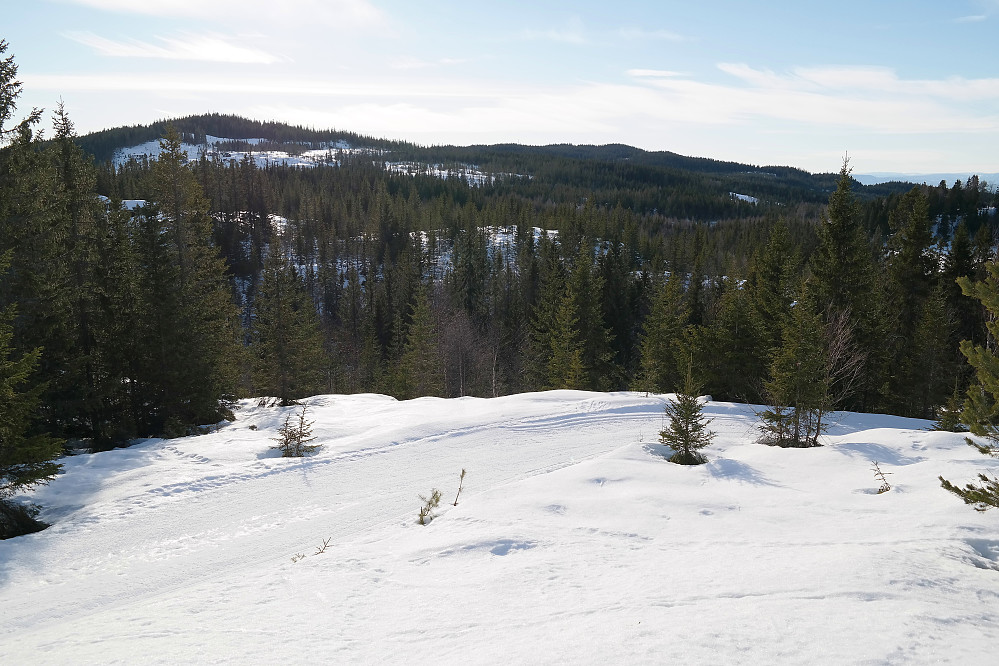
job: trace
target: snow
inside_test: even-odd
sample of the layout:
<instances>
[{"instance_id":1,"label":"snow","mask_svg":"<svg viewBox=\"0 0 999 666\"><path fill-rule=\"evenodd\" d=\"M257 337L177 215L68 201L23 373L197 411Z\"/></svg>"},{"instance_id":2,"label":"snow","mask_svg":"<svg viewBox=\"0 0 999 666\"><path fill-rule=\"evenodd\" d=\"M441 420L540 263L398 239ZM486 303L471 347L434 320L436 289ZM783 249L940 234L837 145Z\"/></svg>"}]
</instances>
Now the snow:
<instances>
[{"instance_id":1,"label":"snow","mask_svg":"<svg viewBox=\"0 0 999 666\"><path fill-rule=\"evenodd\" d=\"M292 154L283 150L255 150L251 152L244 151L228 150L222 145L233 141L242 142L255 146L269 141L261 138L230 139L208 135L204 144L181 143L180 148L189 161L199 160L203 152L207 157L239 162L248 156L260 169L276 163L288 166L311 167L320 164L337 164L336 153L349 154L378 155L381 151L365 148L352 148L342 140L322 145L320 147L302 151L298 154ZM134 159L157 159L161 151L159 140L117 150L113 161L116 166L120 166Z\"/></svg>"},{"instance_id":2,"label":"snow","mask_svg":"<svg viewBox=\"0 0 999 666\"><path fill-rule=\"evenodd\" d=\"M510 173L496 174L484 172L473 165L458 165L454 167L447 167L441 164L427 164L412 162L385 162L385 169L391 172L410 176L425 175L447 180L450 177L463 178L471 185L477 187L495 183L498 176L523 178L523 175Z\"/></svg>"},{"instance_id":3,"label":"snow","mask_svg":"<svg viewBox=\"0 0 999 666\"><path fill-rule=\"evenodd\" d=\"M189 161L199 160L203 152L210 160L216 157L226 162L233 161L240 162L246 158L252 159L258 168L265 168L270 165L280 165L298 167L313 167L319 165L339 165L338 156L345 155L383 156L387 152L379 149L351 146L343 140L324 144L317 148L290 153L284 150L264 150L244 151L230 150L225 145L234 142L244 142L255 147L269 140L261 138L230 139L208 135L204 144L182 143L180 147ZM494 183L498 177L525 177L518 174L505 173L497 174L484 172L472 165L458 164L448 168L441 164L425 164L413 162L395 162L385 161L384 168L389 172L412 176L426 175L443 179L454 177L464 178L470 185L478 187ZM113 162L117 168L131 160L158 159L161 149L159 141L152 141L117 150Z\"/></svg>"},{"instance_id":4,"label":"snow","mask_svg":"<svg viewBox=\"0 0 999 666\"><path fill-rule=\"evenodd\" d=\"M759 198L748 195L730 192L731 197L737 200L746 202L754 204L758 204Z\"/></svg>"},{"instance_id":5,"label":"snow","mask_svg":"<svg viewBox=\"0 0 999 666\"><path fill-rule=\"evenodd\" d=\"M929 432L925 421L867 414L838 414L822 448L789 451L755 444L753 407L709 401L704 409L717 436L702 467L668 464L657 441L666 395L558 391L494 398L396 400L380 395L318 396L307 400L321 450L307 459L281 459L270 446L283 417L297 410L242 402L236 420L200 437L143 441L129 448L65 459L65 473L29 497L43 506L49 530L0 543L0 663L364 663L666 663L925 664L991 657L999 635L999 526L993 513L977 514L939 487L938 474L961 484L996 465L966 445L961 434ZM425 527L416 523L420 495L436 487L444 494L439 516ZM872 460L890 475L891 491L878 495ZM462 467L468 470L458 505L452 507Z\"/></svg>"}]
</instances>

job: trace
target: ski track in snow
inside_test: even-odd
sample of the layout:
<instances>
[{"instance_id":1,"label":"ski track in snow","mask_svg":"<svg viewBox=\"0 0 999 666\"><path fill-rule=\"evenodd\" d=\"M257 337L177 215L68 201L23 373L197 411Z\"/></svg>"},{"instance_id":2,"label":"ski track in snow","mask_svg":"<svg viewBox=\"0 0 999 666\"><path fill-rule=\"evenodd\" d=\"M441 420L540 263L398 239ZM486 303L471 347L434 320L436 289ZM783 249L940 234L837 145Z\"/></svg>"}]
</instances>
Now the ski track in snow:
<instances>
[{"instance_id":1,"label":"ski track in snow","mask_svg":"<svg viewBox=\"0 0 999 666\"><path fill-rule=\"evenodd\" d=\"M704 406L717 440L707 449L709 464L688 468L664 463L658 438L666 395L559 391L489 399L422 399L400 402L381 396L318 396L307 400L320 452L307 458L282 460L271 447L277 426L298 408L266 408L244 400L236 421L202 437L144 441L127 449L67 459L65 473L34 494L52 528L0 544L0 663L299 663L320 658L338 663L863 663L934 663L982 658L999 638L999 534L993 514L978 515L939 489L938 475L965 481L994 467L954 434L925 432L927 421L866 414L834 414L824 448L785 451L754 444L753 407L712 401ZM435 486L444 494L438 518L425 528L415 524L419 497ZM868 468L875 459L891 474L892 491L880 496ZM459 503L452 507L461 468L469 470ZM312 554L329 537L327 553Z\"/></svg>"},{"instance_id":2,"label":"ski track in snow","mask_svg":"<svg viewBox=\"0 0 999 666\"><path fill-rule=\"evenodd\" d=\"M247 464L240 470L199 475L197 469L212 465L209 458L165 442L152 454L157 463L172 460L184 470L185 480L146 488L141 494L122 497L110 512L96 514L83 507L71 525L56 525L48 534L59 532L68 540L83 532L85 540L100 542L82 550L96 554L61 572L34 570L49 585L71 584L75 577L99 575L109 566L115 568L132 559L176 563L161 567L154 576L138 584L131 580L125 593L113 585L90 605L75 605L33 614L34 600L23 599L24 618L11 628L37 627L47 619L62 621L117 602L131 602L156 595L156 590L189 584L193 576L183 556L201 549L252 536L266 530L282 530L284 521L309 522L305 535L300 528L279 543L284 549L272 558L276 563L328 534L338 541L374 526L410 519L418 504L416 496L443 482L443 478L465 467L473 468L477 484L501 484L559 469L615 448L616 444L600 444L602 434L616 421L610 415L600 416L601 405L585 405L585 413L541 418L514 418L507 422L480 424L440 432L435 421L422 425L430 434L339 452L329 457L296 459L267 458ZM312 488L324 498L323 504L301 507L294 511L240 519L234 524L223 521L216 528L185 535L185 523L213 523L199 516L203 504L212 503L203 510L214 511L217 500L205 498L215 493L234 494L234 484L265 484L278 491L286 476L322 477L328 467L330 476ZM118 524L144 520L154 513L159 533L184 536L129 544L130 534L118 532ZM217 569L229 571L259 560L258 553L228 549L209 568L198 571L198 578L210 578ZM472 463L466 449L482 440L505 441L504 431L529 431L536 435L514 447L479 447ZM579 427L582 418L593 433L572 446L556 447L548 440L560 429ZM221 499L229 515L237 517L258 513L254 494L243 498ZM382 496L380 502L342 502L370 493ZM434 465L420 465L431 447L434 451ZM331 518L328 528L316 527L317 515ZM388 489L379 486L384 482L403 483ZM351 474L356 467L366 467L364 474ZM392 478L405 469L406 479ZM646 409L631 418L644 419ZM330 504L340 505L340 511L332 512ZM263 440L264 453L272 442ZM350 515L344 516L343 507L350 508ZM404 422L398 430L408 430Z\"/></svg>"}]
</instances>

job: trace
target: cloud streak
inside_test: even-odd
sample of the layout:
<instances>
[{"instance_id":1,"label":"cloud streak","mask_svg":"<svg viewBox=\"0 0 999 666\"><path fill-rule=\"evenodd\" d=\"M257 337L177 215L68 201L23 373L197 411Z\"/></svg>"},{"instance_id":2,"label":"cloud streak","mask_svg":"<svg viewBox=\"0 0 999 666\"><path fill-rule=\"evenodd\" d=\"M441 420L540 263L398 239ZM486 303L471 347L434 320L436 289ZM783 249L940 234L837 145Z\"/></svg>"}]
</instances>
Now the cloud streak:
<instances>
[{"instance_id":1,"label":"cloud streak","mask_svg":"<svg viewBox=\"0 0 999 666\"><path fill-rule=\"evenodd\" d=\"M79 76L24 75L25 84L40 90L141 90L164 93L258 94L267 96L356 98L389 99L399 109L420 99L457 100L457 108L474 108L477 117L496 123L496 131L503 130L503 116L489 109L505 110L507 121L518 127L532 114L538 119L562 117L568 127L574 118L581 127L624 127L639 117L661 122L706 126L717 125L752 126L756 120L771 121L783 131L800 131L824 126L890 134L999 132L999 79L904 80L885 68L801 68L784 75L739 64L719 64L719 69L731 77L729 82L706 82L665 70L630 70L624 83L583 83L558 87L502 86L474 80L431 84L419 79L387 81L331 81L192 76L83 75Z\"/></svg>"},{"instance_id":2,"label":"cloud streak","mask_svg":"<svg viewBox=\"0 0 999 666\"><path fill-rule=\"evenodd\" d=\"M299 123L344 128L364 134L431 143L552 142L586 143L629 142L649 148L705 155L706 147L726 140L732 147L711 156L752 162L791 163L815 169L832 162L847 149L875 155L879 148L913 156L907 168L932 155L939 157L931 171L962 155L987 163L995 158L987 149L999 136L999 79L905 80L886 67L797 68L781 73L737 63L718 64L722 76L709 79L662 69L629 69L619 82L583 82L557 86L499 83L477 78L431 81L417 68L401 71L393 78L341 80L245 76L179 75L23 75L25 86L33 90L90 93L107 100L119 93L167 101L182 115L210 108Z\"/></svg>"},{"instance_id":3,"label":"cloud streak","mask_svg":"<svg viewBox=\"0 0 999 666\"><path fill-rule=\"evenodd\" d=\"M385 19L383 12L368 0L282 0L278 2L271 0L49 0L66 4L76 4L110 12L163 17L211 19L230 21L235 17L251 17L255 21L276 21L284 23L301 23L305 18L310 25L371 26L381 25Z\"/></svg>"},{"instance_id":4,"label":"cloud streak","mask_svg":"<svg viewBox=\"0 0 999 666\"><path fill-rule=\"evenodd\" d=\"M136 58L149 58L173 60L186 60L227 63L266 64L278 62L282 59L259 49L237 45L218 35L186 35L178 38L158 37L159 45L134 39L123 41L115 41L85 31L85 33L66 33L67 37L94 50L101 55L109 57Z\"/></svg>"},{"instance_id":5,"label":"cloud streak","mask_svg":"<svg viewBox=\"0 0 999 666\"><path fill-rule=\"evenodd\" d=\"M708 83L673 77L641 77L640 82L659 91L666 110L658 112L664 117L689 122L749 125L755 118L793 124L791 130L807 127L836 127L893 134L999 132L999 116L992 110L999 101L999 79L903 80L887 68L799 68L786 75L738 64L719 64L719 69L736 79L731 83ZM977 110L972 102L981 102L984 109Z\"/></svg>"},{"instance_id":6,"label":"cloud streak","mask_svg":"<svg viewBox=\"0 0 999 666\"><path fill-rule=\"evenodd\" d=\"M584 45L589 43L583 23L578 17L572 17L564 27L556 28L545 30L525 29L521 31L520 35L521 39L532 41L548 41L578 45Z\"/></svg>"},{"instance_id":7,"label":"cloud streak","mask_svg":"<svg viewBox=\"0 0 999 666\"><path fill-rule=\"evenodd\" d=\"M649 30L638 28L629 27L617 29L617 35L621 38L629 41L634 40L655 40L675 42L682 42L691 41L690 38L678 33L663 29L655 30Z\"/></svg>"}]
</instances>

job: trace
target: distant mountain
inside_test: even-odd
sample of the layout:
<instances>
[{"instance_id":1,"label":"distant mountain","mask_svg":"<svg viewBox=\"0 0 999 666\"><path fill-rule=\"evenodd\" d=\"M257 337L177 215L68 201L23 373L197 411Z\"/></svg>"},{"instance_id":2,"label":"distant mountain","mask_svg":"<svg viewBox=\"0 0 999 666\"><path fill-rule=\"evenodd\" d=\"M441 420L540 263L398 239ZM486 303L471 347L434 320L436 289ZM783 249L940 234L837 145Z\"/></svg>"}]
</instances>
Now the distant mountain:
<instances>
[{"instance_id":1,"label":"distant mountain","mask_svg":"<svg viewBox=\"0 0 999 666\"><path fill-rule=\"evenodd\" d=\"M973 175L977 175L981 181L993 184L999 184L999 173L981 173L975 174L971 172L951 173L929 173L925 174L913 173L881 172L876 172L868 174L852 174L856 180L865 185L872 185L896 182L904 182L916 184L938 185L942 181L946 182L951 187L956 180L964 183Z\"/></svg>"},{"instance_id":2,"label":"distant mountain","mask_svg":"<svg viewBox=\"0 0 999 666\"><path fill-rule=\"evenodd\" d=\"M624 189L647 193L654 190L683 191L688 198L707 197L717 201L727 199L758 209L768 206L787 206L802 202L824 204L835 187L837 173L814 174L788 166L760 166L680 155L669 151L648 151L622 144L594 145L557 144L542 146L511 144L459 146L426 146L369 137L338 130L321 130L272 122L262 122L232 115L207 114L159 121L147 125L113 128L79 137L78 143L100 162L127 160L129 156L156 155L156 141L165 135L167 124L173 123L194 156L201 145L208 153L238 159L250 153L259 162L305 167L333 163L333 151L371 152L390 170L406 173L473 175L488 180L488 174L526 176L535 184L533 196L551 198L556 190L564 195L566 188L599 196ZM913 183L857 180L854 189L861 198L868 199L910 189ZM650 202L663 197L642 195ZM654 204L647 209L663 210ZM613 199L603 202L613 206Z\"/></svg>"}]
</instances>

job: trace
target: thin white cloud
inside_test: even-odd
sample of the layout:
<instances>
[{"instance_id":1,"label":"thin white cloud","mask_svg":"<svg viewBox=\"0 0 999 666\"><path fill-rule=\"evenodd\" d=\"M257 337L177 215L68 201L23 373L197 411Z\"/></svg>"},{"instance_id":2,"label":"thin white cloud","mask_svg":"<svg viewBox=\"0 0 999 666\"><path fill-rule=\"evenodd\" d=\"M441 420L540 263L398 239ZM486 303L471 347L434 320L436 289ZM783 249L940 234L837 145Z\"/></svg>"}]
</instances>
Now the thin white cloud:
<instances>
[{"instance_id":1,"label":"thin white cloud","mask_svg":"<svg viewBox=\"0 0 999 666\"><path fill-rule=\"evenodd\" d=\"M520 36L522 39L534 41L551 41L579 45L583 45L588 43L588 41L583 23L578 17L573 17L562 27L544 30L528 29L521 31Z\"/></svg>"},{"instance_id":2,"label":"thin white cloud","mask_svg":"<svg viewBox=\"0 0 999 666\"><path fill-rule=\"evenodd\" d=\"M934 98L944 102L960 101L965 102L999 100L999 78L969 79L958 77L937 80L901 79L892 68L871 66L794 68L785 74L778 74L770 70L753 68L745 64L720 63L718 69L747 83L752 87L764 90L782 90L828 94L851 93L885 98L902 96L914 99Z\"/></svg>"},{"instance_id":3,"label":"thin white cloud","mask_svg":"<svg viewBox=\"0 0 999 666\"><path fill-rule=\"evenodd\" d=\"M993 161L999 138L999 79L904 80L887 68L800 68L780 73L729 63L718 67L729 76L712 81L663 69L633 69L621 83L583 82L557 86L513 84L477 79L432 81L412 69L387 78L346 81L198 75L22 75L26 90L48 94L74 92L73 98L89 95L102 100L145 98L147 109L169 105L180 113L197 113L209 109L354 131L364 134L431 143L600 143L623 142L650 148L756 163L788 163L812 169L834 168L844 150L867 152L865 167L901 171L887 151L895 150L913 159L903 163L908 170L969 169ZM917 151L935 150L947 157L933 163Z\"/></svg>"},{"instance_id":4,"label":"thin white cloud","mask_svg":"<svg viewBox=\"0 0 999 666\"><path fill-rule=\"evenodd\" d=\"M106 11L164 17L214 19L231 21L235 17L249 17L256 21L280 21L286 23L300 23L348 26L381 25L385 18L383 12L367 0L139 0L49 0L62 3L82 5Z\"/></svg>"},{"instance_id":5,"label":"thin white cloud","mask_svg":"<svg viewBox=\"0 0 999 666\"><path fill-rule=\"evenodd\" d=\"M992 16L999 13L999 0L973 0L972 4L978 11L970 14L961 16L955 19L954 22L959 23L976 23L988 20Z\"/></svg>"},{"instance_id":6,"label":"thin white cloud","mask_svg":"<svg viewBox=\"0 0 999 666\"><path fill-rule=\"evenodd\" d=\"M424 102L435 109L432 118L455 116L463 108L473 108L475 118L493 120L501 130L504 117L516 127L526 124L526 118L545 119L544 124L586 127L625 127L639 118L665 123L684 123L700 126L770 127L767 131L826 131L833 128L890 134L999 132L999 79L967 80L907 81L882 68L835 68L801 69L785 76L745 66L722 65L723 70L734 75L731 83L704 82L662 70L632 70L632 82L623 84L589 83L551 87L499 86L488 82L464 81L431 84L419 79L345 82L224 77L100 75L81 76L23 75L25 87L55 91L140 90L162 95L192 94L286 96L317 97L358 100L354 109L387 108L378 116L387 118L404 105L416 105L418 99L454 101L454 113L445 102ZM431 124L447 129L447 122Z\"/></svg>"},{"instance_id":7,"label":"thin white cloud","mask_svg":"<svg viewBox=\"0 0 999 666\"><path fill-rule=\"evenodd\" d=\"M282 59L259 49L235 44L220 35L185 35L181 37L158 37L159 45L130 38L126 41L116 41L99 36L89 32L67 33L67 37L93 49L103 56L131 58L150 58L176 60L189 60L211 62L260 64L271 64Z\"/></svg>"},{"instance_id":8,"label":"thin white cloud","mask_svg":"<svg viewBox=\"0 0 999 666\"><path fill-rule=\"evenodd\" d=\"M662 29L654 30L649 30L638 28L629 27L618 29L617 35L626 40L656 40L678 42L691 41L688 37L672 31Z\"/></svg>"},{"instance_id":9,"label":"thin white cloud","mask_svg":"<svg viewBox=\"0 0 999 666\"><path fill-rule=\"evenodd\" d=\"M420 81L411 79L387 81L352 81L342 82L314 79L289 79L203 75L142 74L138 75L126 74L59 75L26 73L18 77L33 90L97 92L102 91L126 91L130 90L169 93L249 93L263 95L280 95L369 97L492 98L517 94L517 88L510 87L468 84L460 81L430 86Z\"/></svg>"},{"instance_id":10,"label":"thin white cloud","mask_svg":"<svg viewBox=\"0 0 999 666\"><path fill-rule=\"evenodd\" d=\"M639 78L665 78L683 76L683 73L668 70L646 69L632 69L625 72L629 76Z\"/></svg>"},{"instance_id":11,"label":"thin white cloud","mask_svg":"<svg viewBox=\"0 0 999 666\"><path fill-rule=\"evenodd\" d=\"M442 58L434 60L425 60L409 56L405 56L395 60L390 63L390 67L397 70L411 70L426 69L444 66L448 66L460 64L466 62L464 59L450 58Z\"/></svg>"}]
</instances>

